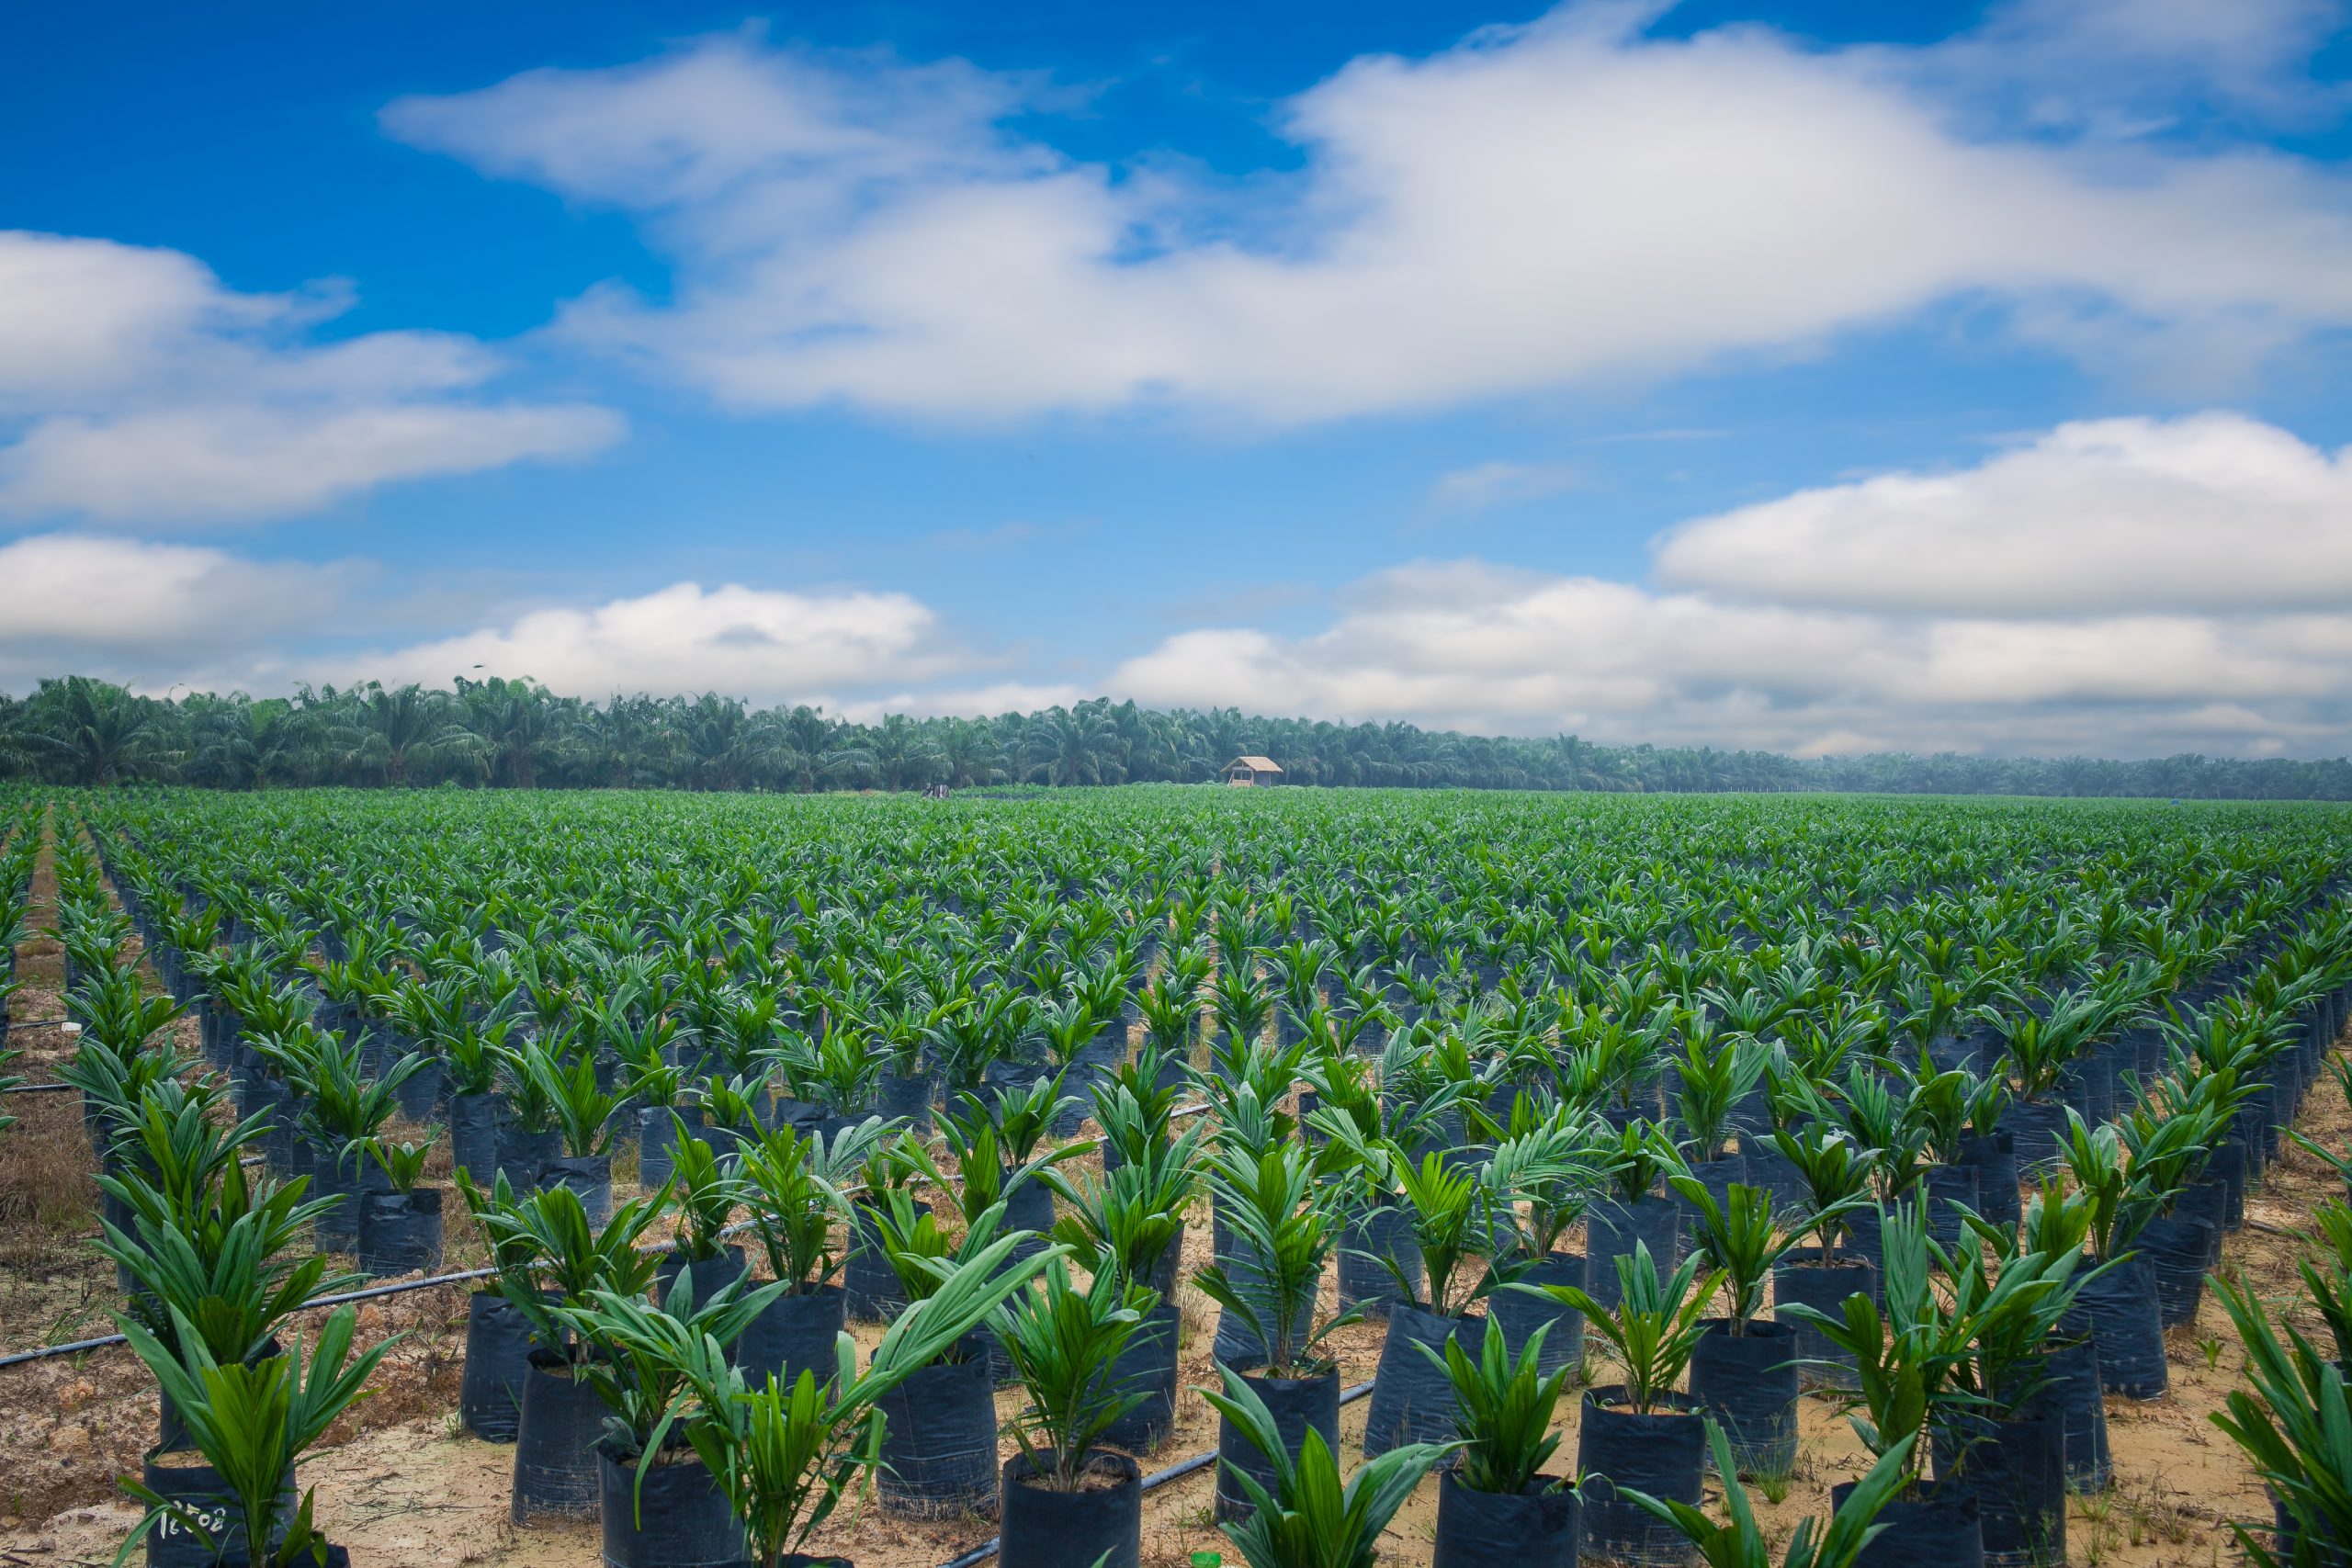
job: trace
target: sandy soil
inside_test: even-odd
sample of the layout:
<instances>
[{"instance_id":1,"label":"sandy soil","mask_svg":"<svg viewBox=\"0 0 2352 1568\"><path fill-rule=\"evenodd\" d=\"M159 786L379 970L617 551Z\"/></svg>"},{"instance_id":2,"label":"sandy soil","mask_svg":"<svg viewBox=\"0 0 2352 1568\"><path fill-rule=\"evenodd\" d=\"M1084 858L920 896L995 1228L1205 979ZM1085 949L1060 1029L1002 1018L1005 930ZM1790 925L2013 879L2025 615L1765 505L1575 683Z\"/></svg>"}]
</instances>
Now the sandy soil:
<instances>
[{"instance_id":1,"label":"sandy soil","mask_svg":"<svg viewBox=\"0 0 2352 1568\"><path fill-rule=\"evenodd\" d=\"M300 1483L317 1488L320 1519L359 1568L481 1563L497 1568L571 1568L599 1561L595 1527L512 1529L506 1515L513 1450L452 1432L465 1307L463 1288L448 1287L370 1304L363 1314L364 1338L405 1331L379 1381L384 1392L345 1421L302 1465ZM2069 1561L2094 1568L2208 1568L2238 1555L2224 1522L2268 1517L2263 1492L2234 1448L2207 1419L2238 1382L2239 1353L2225 1319L2209 1298L2196 1324L2170 1335L2171 1393L2150 1404L2112 1398L2107 1404L2118 1483L2105 1495L2076 1498L2069 1528ZM156 1420L152 1382L129 1354L119 1350L0 1371L0 1565L108 1564L138 1510L114 1495L112 1476L134 1468ZM38 1229L11 1221L0 1246L12 1248L0 1291L0 1347L62 1340L111 1295L111 1276L73 1259L88 1221ZM2333 1173L2295 1149L2247 1203L2248 1226L2228 1241L2226 1269L2245 1271L2265 1297L2295 1301L2293 1225L2316 1200L2343 1193ZM841 1513L810 1546L852 1556L860 1568L930 1568L989 1538L994 1527L983 1518L916 1523L884 1517L869 1504ZM1761 1519L1782 1540L1806 1512L1826 1511L1828 1486L1867 1469L1859 1442L1828 1407L1807 1402L1797 1474L1781 1504L1756 1497ZM1146 1497L1144 1562L1179 1568L1198 1550L1231 1551L1206 1517L1213 1483L1205 1469ZM1417 1565L1430 1562L1437 1487L1425 1483L1384 1541L1383 1561ZM1177 1434L1144 1463L1150 1470L1215 1447L1216 1416L1195 1393L1184 1393ZM55 1017L58 961L51 942L26 948L18 1017ZM1212 1385L1209 1303L1187 1289L1183 1387ZM2304 1130L2341 1145L2352 1120L2334 1089L2322 1086L2306 1104ZM1339 1337L1346 1382L1372 1377L1381 1330L1361 1325ZM1202 1211L1186 1233L1187 1272L1208 1262L1209 1235ZM1345 1411L1346 1462L1356 1462L1365 1402ZM453 1213L452 1267L480 1253ZM1564 1454L1574 1454L1574 1400L1564 1401ZM1011 1416L1018 1395L1004 1393L999 1413Z\"/></svg>"}]
</instances>

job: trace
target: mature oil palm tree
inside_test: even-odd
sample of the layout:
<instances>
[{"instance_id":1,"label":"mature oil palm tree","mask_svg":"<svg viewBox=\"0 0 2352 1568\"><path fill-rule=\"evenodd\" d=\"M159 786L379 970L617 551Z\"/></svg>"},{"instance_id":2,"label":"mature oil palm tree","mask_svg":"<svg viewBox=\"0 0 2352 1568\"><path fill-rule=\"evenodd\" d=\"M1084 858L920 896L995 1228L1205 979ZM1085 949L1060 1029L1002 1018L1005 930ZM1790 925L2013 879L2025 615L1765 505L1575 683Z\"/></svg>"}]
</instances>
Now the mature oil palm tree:
<instances>
[{"instance_id":1,"label":"mature oil palm tree","mask_svg":"<svg viewBox=\"0 0 2352 1568\"><path fill-rule=\"evenodd\" d=\"M540 769L560 761L565 754L571 727L570 710L548 691L529 679L492 677L479 682L458 678L457 690L469 713L473 748L494 782L501 779L521 789L536 788Z\"/></svg>"},{"instance_id":2,"label":"mature oil palm tree","mask_svg":"<svg viewBox=\"0 0 2352 1568\"><path fill-rule=\"evenodd\" d=\"M1033 716L1023 740L1022 756L1035 775L1052 784L1098 784L1115 781L1116 761L1108 755L1115 729L1099 712L1081 708L1075 712L1058 705Z\"/></svg>"},{"instance_id":3,"label":"mature oil palm tree","mask_svg":"<svg viewBox=\"0 0 2352 1568\"><path fill-rule=\"evenodd\" d=\"M339 718L326 737L340 768L372 773L379 783L395 788L407 784L413 768L430 765L441 750L466 745L469 733L456 720L447 696L413 682L388 691L377 681L347 693L341 705L327 705L339 710Z\"/></svg>"},{"instance_id":4,"label":"mature oil palm tree","mask_svg":"<svg viewBox=\"0 0 2352 1568\"><path fill-rule=\"evenodd\" d=\"M164 736L158 711L163 706L118 686L81 675L42 681L31 705L40 712L40 728L33 733L53 753L67 760L76 782L107 785L137 773L157 760Z\"/></svg>"},{"instance_id":5,"label":"mature oil palm tree","mask_svg":"<svg viewBox=\"0 0 2352 1568\"><path fill-rule=\"evenodd\" d=\"M298 784L317 782L325 773L331 753L321 742L320 707L279 698L254 700L237 693L228 697L190 697L182 710L188 741L180 773L187 782L235 789L260 788L275 784Z\"/></svg>"},{"instance_id":6,"label":"mature oil palm tree","mask_svg":"<svg viewBox=\"0 0 2352 1568\"><path fill-rule=\"evenodd\" d=\"M944 723L937 739L938 750L945 773L945 782L958 788L1001 783L1007 775L1007 754L994 729L984 721L952 718Z\"/></svg>"}]
</instances>

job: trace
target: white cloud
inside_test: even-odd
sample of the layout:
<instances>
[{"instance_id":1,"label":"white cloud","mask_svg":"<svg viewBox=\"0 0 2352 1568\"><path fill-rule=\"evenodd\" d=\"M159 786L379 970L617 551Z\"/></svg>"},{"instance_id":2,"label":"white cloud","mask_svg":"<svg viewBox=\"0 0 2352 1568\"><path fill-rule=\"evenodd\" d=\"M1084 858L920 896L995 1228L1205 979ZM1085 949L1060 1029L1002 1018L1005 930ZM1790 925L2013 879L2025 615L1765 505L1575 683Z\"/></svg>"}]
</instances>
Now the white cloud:
<instances>
[{"instance_id":1,"label":"white cloud","mask_svg":"<svg viewBox=\"0 0 2352 1568\"><path fill-rule=\"evenodd\" d=\"M356 491L399 480L472 472L528 459L575 459L612 444L623 432L619 417L599 407L480 400L474 394L503 369L499 357L472 338L439 333L380 332L331 344L307 341L305 332L348 301L334 288L294 296L245 295L227 288L198 262L180 253L62 236L0 231L0 513L26 516L76 515L95 524L163 524L255 521L307 513Z\"/></svg>"},{"instance_id":2,"label":"white cloud","mask_svg":"<svg viewBox=\"0 0 2352 1568\"><path fill-rule=\"evenodd\" d=\"M525 611L507 624L347 661L347 678L415 681L441 686L480 666L489 674L533 677L559 693L600 700L616 693L720 693L762 702L831 702L845 692L865 692L967 671L972 661L944 643L934 611L903 593L852 592L800 593L681 582L639 597L616 599L590 608L551 607Z\"/></svg>"},{"instance_id":3,"label":"white cloud","mask_svg":"<svg viewBox=\"0 0 2352 1568\"><path fill-rule=\"evenodd\" d=\"M1156 705L1238 704L1250 711L1419 723L1487 732L1541 735L1565 730L1604 740L1766 748L1802 754L1886 749L2134 754L2184 750L2343 750L2352 739L2352 614L2247 621L2200 615L2086 616L2063 620L1925 620L1855 611L1737 603L1599 580L1519 573L1460 561L1416 563L1359 583L1324 630L1292 639L1245 627L1186 631L1118 669L1111 693Z\"/></svg>"},{"instance_id":4,"label":"white cloud","mask_svg":"<svg viewBox=\"0 0 2352 1568\"><path fill-rule=\"evenodd\" d=\"M0 689L24 690L40 678L71 671L97 674L160 692L175 681L198 686L245 684L254 670L274 665L273 647L279 639L311 633L333 619L363 568L253 561L207 547L70 535L38 535L0 545L0 583L6 583L7 613L0 617Z\"/></svg>"},{"instance_id":5,"label":"white cloud","mask_svg":"<svg viewBox=\"0 0 2352 1568\"><path fill-rule=\"evenodd\" d=\"M1688 368L1738 351L1785 351L1963 296L2005 301L2039 337L2114 357L2142 339L2184 334L2200 360L2226 359L2352 319L2352 223L2335 175L2269 151L2183 152L2177 144L2057 138L2022 109L1991 130L1962 124L1994 42L2020 28L2045 61L2113 33L2146 61L2195 59L2270 81L2278 47L2207 48L2221 12L2166 32L2120 6L2041 7L1936 51L1809 49L1757 27L1664 40L1639 36L1654 7L1587 3L1525 27L1489 28L1431 58L1363 57L1282 107L1278 125L1302 150L1302 169L1232 189L1070 159L1006 126L1035 85L952 62L917 66L718 38L618 71L537 71L474 93L391 105L388 130L482 167L642 214L679 265L673 304L605 287L568 309L560 330L757 411L843 401L904 413L973 419L1172 403L1287 421L1446 405L1593 378Z\"/></svg>"},{"instance_id":6,"label":"white cloud","mask_svg":"<svg viewBox=\"0 0 2352 1568\"><path fill-rule=\"evenodd\" d=\"M2140 610L2248 611L2331 607L2352 604L2352 452L2324 453L2280 428L2231 413L2208 413L2177 420L2118 419L2068 423L1969 469L1936 474L1899 472L1795 494L1686 525L1661 536L1656 556L1663 581L1725 597L1798 604L1996 616Z\"/></svg>"}]
</instances>

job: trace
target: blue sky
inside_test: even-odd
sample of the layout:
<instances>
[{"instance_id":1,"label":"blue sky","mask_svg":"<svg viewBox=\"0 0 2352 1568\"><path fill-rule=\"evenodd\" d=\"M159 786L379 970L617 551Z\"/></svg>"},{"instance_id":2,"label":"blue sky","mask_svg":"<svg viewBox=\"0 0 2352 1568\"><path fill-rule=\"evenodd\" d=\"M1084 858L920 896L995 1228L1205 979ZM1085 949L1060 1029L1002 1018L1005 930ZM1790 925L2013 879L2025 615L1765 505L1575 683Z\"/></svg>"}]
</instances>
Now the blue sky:
<instances>
[{"instance_id":1,"label":"blue sky","mask_svg":"<svg viewBox=\"0 0 2352 1568\"><path fill-rule=\"evenodd\" d=\"M2352 739L2352 401L2342 392L2352 285L2344 15L2312 0L2014 0L1988 6L842 6L754 13L707 6L70 7L9 19L0 58L0 685L78 668L165 690L525 672L579 694L714 689L847 711L995 711L1104 693L1149 702L1815 752L1874 749L2338 755Z\"/></svg>"}]
</instances>

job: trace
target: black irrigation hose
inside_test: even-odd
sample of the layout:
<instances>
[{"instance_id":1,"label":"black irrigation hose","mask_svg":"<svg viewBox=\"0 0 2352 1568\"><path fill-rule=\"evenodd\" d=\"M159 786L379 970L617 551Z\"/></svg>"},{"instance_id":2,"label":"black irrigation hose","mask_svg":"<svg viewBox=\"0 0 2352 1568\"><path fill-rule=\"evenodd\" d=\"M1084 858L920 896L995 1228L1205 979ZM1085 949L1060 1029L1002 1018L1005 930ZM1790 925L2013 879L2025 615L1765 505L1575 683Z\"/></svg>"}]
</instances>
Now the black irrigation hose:
<instances>
[{"instance_id":1,"label":"black irrigation hose","mask_svg":"<svg viewBox=\"0 0 2352 1568\"><path fill-rule=\"evenodd\" d=\"M1148 1493L1214 1465L1218 1457L1217 1451L1213 1450L1188 1458L1142 1478L1141 1492ZM998 1555L1001 1538L993 1537L942 1564L938 1568L975 1568ZM1341 1391L1340 1402L1343 1407L1369 1394L1374 1385L1370 1381Z\"/></svg>"},{"instance_id":2,"label":"black irrigation hose","mask_svg":"<svg viewBox=\"0 0 2352 1568\"><path fill-rule=\"evenodd\" d=\"M79 1087L69 1083L51 1082L9 1086L0 1089L0 1093L15 1094L19 1093L59 1092L70 1090Z\"/></svg>"},{"instance_id":3,"label":"black irrigation hose","mask_svg":"<svg viewBox=\"0 0 2352 1568\"><path fill-rule=\"evenodd\" d=\"M17 1030L58 1026L73 1022L72 1019L60 1017L51 1019L11 1021L8 1027L11 1032Z\"/></svg>"}]
</instances>

